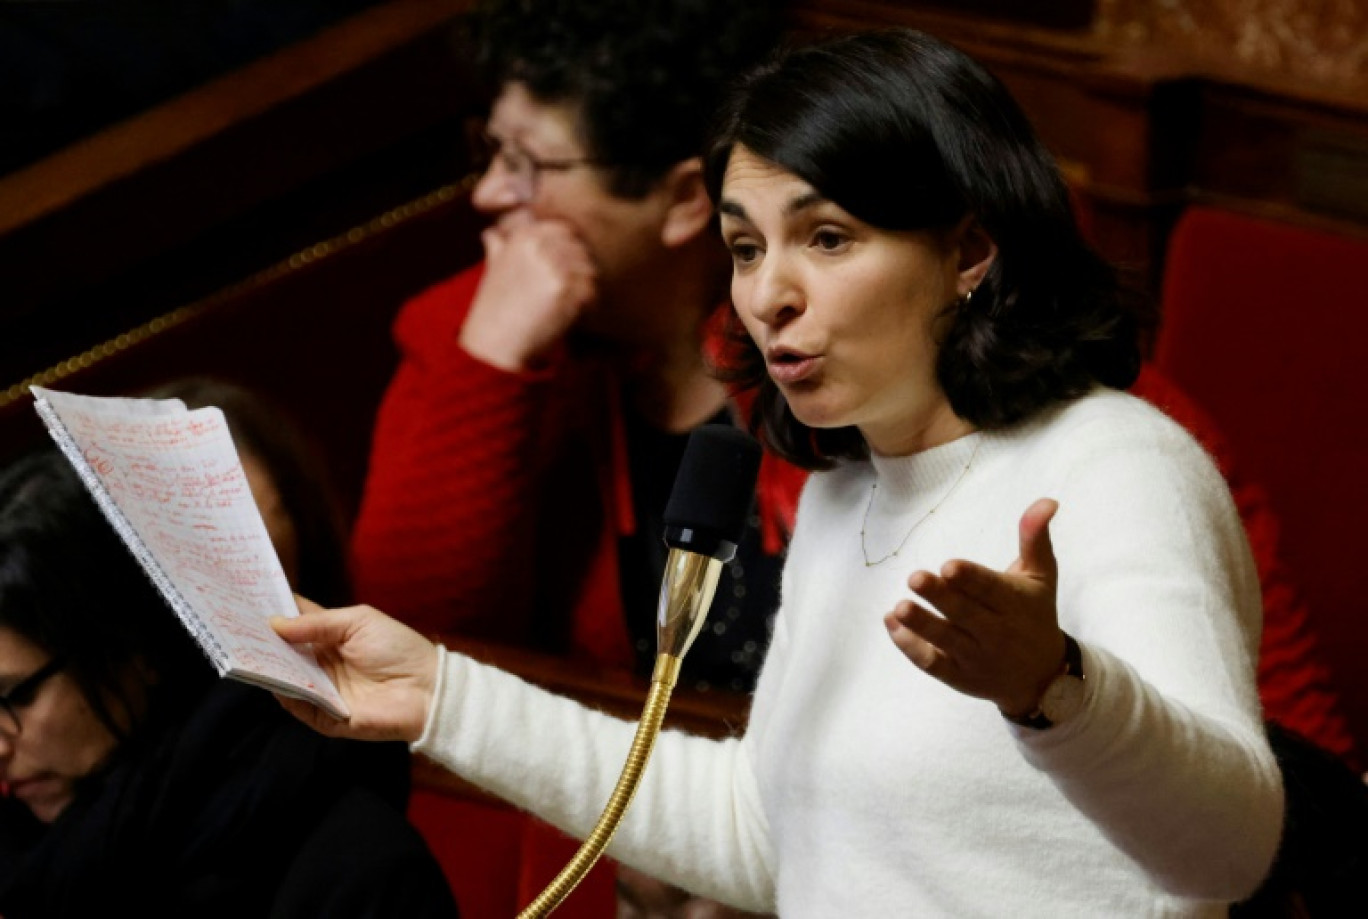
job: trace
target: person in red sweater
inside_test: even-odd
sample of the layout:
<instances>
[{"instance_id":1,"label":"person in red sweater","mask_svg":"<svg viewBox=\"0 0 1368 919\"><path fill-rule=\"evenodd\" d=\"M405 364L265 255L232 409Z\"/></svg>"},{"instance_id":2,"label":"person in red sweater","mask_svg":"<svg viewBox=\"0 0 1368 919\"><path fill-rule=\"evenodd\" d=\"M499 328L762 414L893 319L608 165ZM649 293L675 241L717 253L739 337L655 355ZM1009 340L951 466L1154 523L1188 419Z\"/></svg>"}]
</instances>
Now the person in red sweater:
<instances>
[{"instance_id":1,"label":"person in red sweater","mask_svg":"<svg viewBox=\"0 0 1368 919\"><path fill-rule=\"evenodd\" d=\"M486 132L490 164L473 192L473 205L489 217L484 262L428 290L404 306L393 328L402 359L377 416L368 475L351 545L356 595L422 630L527 646L603 665L648 673L655 654L655 610L666 556L661 518L689 430L709 421L744 425L744 410L711 372L703 347L709 321L728 306L730 258L720 242L699 159L706 126L730 79L765 54L780 34L772 4L713 0L493 0L478 8L472 26L480 63L497 89ZM685 659L681 686L750 691L769 640L783 552L805 474L769 456L763 463L751 524L718 590L706 627ZM648 878L619 877L621 914L643 916L662 893ZM674 890L664 897L690 915L736 915ZM529 825L524 869L557 845Z\"/></svg>"},{"instance_id":2,"label":"person in red sweater","mask_svg":"<svg viewBox=\"0 0 1368 919\"><path fill-rule=\"evenodd\" d=\"M609 665L646 667L653 658L655 605L664 561L660 517L688 431L704 422L743 422L727 389L710 371L701 346L706 322L726 302L730 263L717 235L698 157L706 124L729 78L767 51L779 32L776 17L766 5L697 0L644 4L623 0L567 3L543 0L485 4L473 22L481 62L499 87L486 130L491 163L473 192L473 204L493 220L483 235L486 260L408 302L394 325L402 360L377 417L369 470L352 544L357 595L421 629L528 645ZM762 473L754 524L718 594L709 628L686 660L686 682L749 690L767 639L766 620L775 605L779 563L803 474L769 459Z\"/></svg>"}]
</instances>

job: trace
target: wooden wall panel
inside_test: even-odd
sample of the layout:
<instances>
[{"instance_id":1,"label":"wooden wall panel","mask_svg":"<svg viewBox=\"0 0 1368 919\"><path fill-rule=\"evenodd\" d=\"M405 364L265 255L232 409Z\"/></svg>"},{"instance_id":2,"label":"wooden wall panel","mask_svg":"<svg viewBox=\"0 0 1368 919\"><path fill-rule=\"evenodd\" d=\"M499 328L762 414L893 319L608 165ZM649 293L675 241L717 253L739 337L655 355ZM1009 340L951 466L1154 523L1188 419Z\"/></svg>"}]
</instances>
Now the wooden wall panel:
<instances>
[{"instance_id":1,"label":"wooden wall panel","mask_svg":"<svg viewBox=\"0 0 1368 919\"><path fill-rule=\"evenodd\" d=\"M1098 0L1092 27L1098 37L1122 47L1160 47L1182 53L1219 68L1259 72L1271 76L1329 84L1368 83L1368 5L1351 0Z\"/></svg>"},{"instance_id":2,"label":"wooden wall panel","mask_svg":"<svg viewBox=\"0 0 1368 919\"><path fill-rule=\"evenodd\" d=\"M483 107L464 60L453 46L453 24L465 4L456 0L394 0L104 131L0 180L0 325L0 386L9 383L112 335L242 278L303 247L465 174L461 119Z\"/></svg>"}]
</instances>

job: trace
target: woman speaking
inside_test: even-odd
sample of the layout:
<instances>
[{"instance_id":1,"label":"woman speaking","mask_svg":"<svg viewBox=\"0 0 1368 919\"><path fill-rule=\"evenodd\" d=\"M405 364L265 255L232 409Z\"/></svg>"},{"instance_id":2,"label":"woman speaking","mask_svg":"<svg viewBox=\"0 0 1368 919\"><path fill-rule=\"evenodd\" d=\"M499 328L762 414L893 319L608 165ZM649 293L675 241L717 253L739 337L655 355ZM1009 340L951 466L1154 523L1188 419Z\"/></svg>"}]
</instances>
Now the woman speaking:
<instances>
[{"instance_id":1,"label":"woman speaking","mask_svg":"<svg viewBox=\"0 0 1368 919\"><path fill-rule=\"evenodd\" d=\"M787 559L779 614L745 737L718 742L668 733L609 852L624 863L742 908L791 915L1217 915L1258 886L1278 847L1283 802L1279 773L1262 731L1253 671L1261 618L1257 579L1239 520L1221 477L1199 445L1152 407L1121 392L1138 371L1137 320L1121 298L1112 271L1080 241L1061 178L1021 112L997 81L964 55L918 32L890 31L840 38L788 52L748 76L722 113L706 167L732 261L735 316L747 335L723 370L740 385L759 388L754 423L769 446L812 470ZM324 611L308 605L305 615L276 625L287 640L315 643L354 712L348 724L284 699L293 712L326 733L407 740L431 759L574 833L587 833L610 790L633 728L439 648L369 607Z\"/></svg>"}]
</instances>

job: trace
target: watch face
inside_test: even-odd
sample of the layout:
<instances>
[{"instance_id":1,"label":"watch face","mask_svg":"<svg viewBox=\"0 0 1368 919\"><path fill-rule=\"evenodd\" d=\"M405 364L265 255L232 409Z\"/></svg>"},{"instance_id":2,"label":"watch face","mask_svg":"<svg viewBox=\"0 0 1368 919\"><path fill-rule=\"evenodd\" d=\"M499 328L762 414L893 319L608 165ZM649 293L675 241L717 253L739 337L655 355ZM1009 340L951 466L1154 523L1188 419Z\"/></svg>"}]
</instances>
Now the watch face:
<instances>
[{"instance_id":1,"label":"watch face","mask_svg":"<svg viewBox=\"0 0 1368 919\"><path fill-rule=\"evenodd\" d=\"M1074 675L1063 675L1056 678L1047 688L1041 702L1042 713L1052 723L1057 724L1067 720L1076 714L1083 706L1085 687L1084 680Z\"/></svg>"}]
</instances>

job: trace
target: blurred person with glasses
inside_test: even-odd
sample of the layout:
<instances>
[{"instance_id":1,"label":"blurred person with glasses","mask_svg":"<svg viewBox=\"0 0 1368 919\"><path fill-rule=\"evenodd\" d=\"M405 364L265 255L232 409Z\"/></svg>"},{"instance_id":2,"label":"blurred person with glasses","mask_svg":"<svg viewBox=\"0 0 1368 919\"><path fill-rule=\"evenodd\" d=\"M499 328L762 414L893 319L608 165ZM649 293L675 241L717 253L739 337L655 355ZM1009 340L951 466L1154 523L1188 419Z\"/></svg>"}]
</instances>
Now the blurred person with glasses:
<instances>
[{"instance_id":1,"label":"blurred person with glasses","mask_svg":"<svg viewBox=\"0 0 1368 919\"><path fill-rule=\"evenodd\" d=\"M744 424L746 411L711 370L721 344L715 325L729 309L729 257L716 237L713 207L703 183L701 153L706 127L732 79L774 46L780 32L779 4L700 0L485 0L469 20L469 35L495 97L482 140L485 167L471 200L487 218L484 260L407 302L393 326L402 361L380 408L352 547L357 598L381 606L419 629L524 645L649 675L653 663L655 610L665 559L661 517L688 432L706 422ZM718 591L711 623L684 663L683 685L749 693L768 642L781 562L804 473L772 457L762 468L756 508L731 575Z\"/></svg>"},{"instance_id":2,"label":"blurred person with glasses","mask_svg":"<svg viewBox=\"0 0 1368 919\"><path fill-rule=\"evenodd\" d=\"M285 715L267 692L217 677L203 654L100 513L67 463L55 450L44 450L0 468L0 787L0 912L6 919L80 917L100 914L228 916L456 917L456 905L439 867L391 794L389 775L376 772L376 755L359 744L320 739ZM314 577L300 581L325 591L328 585Z\"/></svg>"}]
</instances>

